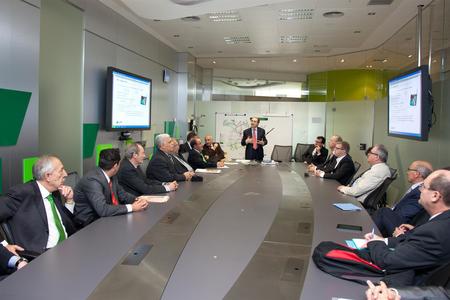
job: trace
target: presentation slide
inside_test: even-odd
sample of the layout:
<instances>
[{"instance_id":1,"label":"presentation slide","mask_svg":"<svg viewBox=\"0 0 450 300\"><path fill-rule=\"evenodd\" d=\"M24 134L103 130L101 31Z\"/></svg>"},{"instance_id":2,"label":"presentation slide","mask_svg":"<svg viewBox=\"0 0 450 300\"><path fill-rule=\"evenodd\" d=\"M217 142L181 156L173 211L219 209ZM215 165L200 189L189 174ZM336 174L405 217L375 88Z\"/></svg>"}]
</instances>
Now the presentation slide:
<instances>
[{"instance_id":1,"label":"presentation slide","mask_svg":"<svg viewBox=\"0 0 450 300\"><path fill-rule=\"evenodd\" d=\"M148 128L150 125L150 102L151 81L146 80L119 72L113 70L113 88L112 95L113 99L112 104L112 128Z\"/></svg>"},{"instance_id":2,"label":"presentation slide","mask_svg":"<svg viewBox=\"0 0 450 300\"><path fill-rule=\"evenodd\" d=\"M415 137L421 137L421 113L422 101L421 72L419 69L417 72L411 73L404 76L394 79L389 82L389 134L397 134Z\"/></svg>"}]
</instances>

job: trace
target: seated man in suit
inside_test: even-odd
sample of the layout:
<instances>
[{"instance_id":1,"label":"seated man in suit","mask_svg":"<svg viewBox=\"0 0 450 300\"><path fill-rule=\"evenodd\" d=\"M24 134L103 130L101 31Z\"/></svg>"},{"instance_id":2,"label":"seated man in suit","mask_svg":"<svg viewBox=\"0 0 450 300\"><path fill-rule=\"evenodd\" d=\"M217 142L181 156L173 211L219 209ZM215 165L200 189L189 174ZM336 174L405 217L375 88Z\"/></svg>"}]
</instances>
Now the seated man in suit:
<instances>
[{"instance_id":1,"label":"seated man in suit","mask_svg":"<svg viewBox=\"0 0 450 300\"><path fill-rule=\"evenodd\" d=\"M411 184L411 185L402 198L392 208L384 207L377 210L372 216L375 223L383 236L391 236L396 228L397 227L404 223L409 224L414 217L424 209L419 203L420 193L419 189L425 179L433 170L431 164L425 161L414 161L409 167L407 171L407 179Z\"/></svg>"},{"instance_id":2,"label":"seated man in suit","mask_svg":"<svg viewBox=\"0 0 450 300\"><path fill-rule=\"evenodd\" d=\"M381 144L377 144L367 150L367 160L371 167L371 168L365 171L350 184L347 186L342 185L337 188L339 191L345 194L356 197L358 201L363 202L369 194L383 183L385 179L391 176L390 169L386 163L388 158L388 152L386 148Z\"/></svg>"},{"instance_id":3,"label":"seated man in suit","mask_svg":"<svg viewBox=\"0 0 450 300\"><path fill-rule=\"evenodd\" d=\"M389 274L396 273L401 273L396 278L398 285L402 284L406 285L422 283L426 276L442 264L450 261L450 236L447 231L450 226L450 171L442 170L437 170L426 178L420 188L421 192L419 202L431 217L428 222L415 228L410 234L397 237L384 238L371 233L364 235L367 241L367 250L361 251L361 255L368 256L371 261Z\"/></svg>"},{"instance_id":4,"label":"seated man in suit","mask_svg":"<svg viewBox=\"0 0 450 300\"><path fill-rule=\"evenodd\" d=\"M327 159L323 163L316 165L312 163L308 166L308 171L310 172L314 172L317 170L321 170L323 171L325 169L334 168L334 167L336 163L336 158L334 154L334 150L337 142L343 142L342 138L338 135L333 135L328 141L329 150Z\"/></svg>"},{"instance_id":5,"label":"seated man in suit","mask_svg":"<svg viewBox=\"0 0 450 300\"><path fill-rule=\"evenodd\" d=\"M63 241L77 230L73 220L72 213L66 208L62 196L69 202L73 202L73 192L71 188L63 184L67 174L61 161L55 156L49 156L45 155L40 157L33 167L33 175L35 179L26 183L12 187L0 200L0 222L7 222L10 228L15 243L27 250L41 253Z\"/></svg>"},{"instance_id":6,"label":"seated man in suit","mask_svg":"<svg viewBox=\"0 0 450 300\"><path fill-rule=\"evenodd\" d=\"M194 131L190 131L187 135L186 141L184 144L180 145L179 146L179 154L181 155L184 153L189 153L192 149L190 145L191 140L195 137L197 136L195 132Z\"/></svg>"},{"instance_id":7,"label":"seated man in suit","mask_svg":"<svg viewBox=\"0 0 450 300\"><path fill-rule=\"evenodd\" d=\"M208 162L217 162L222 160L225 159L225 155L219 143L215 142L213 142L213 139L211 135L206 135L205 138L205 143L203 147L202 153L205 158Z\"/></svg>"},{"instance_id":8,"label":"seated man in suit","mask_svg":"<svg viewBox=\"0 0 450 300\"><path fill-rule=\"evenodd\" d=\"M0 246L0 281L4 275L7 275L11 273L16 270L20 269L25 266L27 265L27 260L19 256L12 252L8 251L8 249L1 245Z\"/></svg>"},{"instance_id":9,"label":"seated man in suit","mask_svg":"<svg viewBox=\"0 0 450 300\"><path fill-rule=\"evenodd\" d=\"M347 142L343 141L337 143L334 149L334 155L336 158L336 164L328 166L322 170L316 170L314 175L324 178L337 180L340 184L347 184L350 180L354 174L355 170L354 165L352 159L349 154L350 146Z\"/></svg>"},{"instance_id":10,"label":"seated man in suit","mask_svg":"<svg viewBox=\"0 0 450 300\"><path fill-rule=\"evenodd\" d=\"M191 145L192 149L189 153L188 163L195 169L202 168L210 168L223 167L225 163L221 162L208 162L204 157L202 153L203 146L200 137L196 137L191 140Z\"/></svg>"},{"instance_id":11,"label":"seated man in suit","mask_svg":"<svg viewBox=\"0 0 450 300\"><path fill-rule=\"evenodd\" d=\"M162 183L158 181L152 181L147 179L140 166L143 162L145 158L145 152L143 146L138 143L133 143L126 148L125 157L122 161L117 175L119 180L119 184L124 188L124 190L136 196L168 192L176 190L178 186L177 182L173 181L169 183Z\"/></svg>"},{"instance_id":12,"label":"seated man in suit","mask_svg":"<svg viewBox=\"0 0 450 300\"><path fill-rule=\"evenodd\" d=\"M79 182L76 186L74 191L75 207L74 214L76 223L83 227L101 217L106 217L141 211L147 208L148 204L147 200L141 196L136 198L135 196L127 192L120 186L116 175L119 169L121 160L119 149L105 149L100 152L99 162L99 166L87 173Z\"/></svg>"},{"instance_id":13,"label":"seated man in suit","mask_svg":"<svg viewBox=\"0 0 450 300\"><path fill-rule=\"evenodd\" d=\"M319 137L316 137L315 143L308 148L302 155L302 161L303 161L308 164L312 164L316 165L323 164L326 160L328 155L328 151L325 147L325 137L321 136L317 136Z\"/></svg>"},{"instance_id":14,"label":"seated man in suit","mask_svg":"<svg viewBox=\"0 0 450 300\"><path fill-rule=\"evenodd\" d=\"M147 178L163 182L182 181L190 181L195 172L189 171L181 172L179 169L178 172L175 168L174 159L171 155L172 150L173 146L171 142L171 137L167 134L160 134L156 136L155 141L157 149L149 163L147 167L146 174Z\"/></svg>"},{"instance_id":15,"label":"seated man in suit","mask_svg":"<svg viewBox=\"0 0 450 300\"><path fill-rule=\"evenodd\" d=\"M176 172L180 174L187 172L194 172L194 169L184 160L183 156L179 154L179 146L178 142L175 138L171 138L171 144L172 148L170 153L173 158L173 161Z\"/></svg>"}]
</instances>

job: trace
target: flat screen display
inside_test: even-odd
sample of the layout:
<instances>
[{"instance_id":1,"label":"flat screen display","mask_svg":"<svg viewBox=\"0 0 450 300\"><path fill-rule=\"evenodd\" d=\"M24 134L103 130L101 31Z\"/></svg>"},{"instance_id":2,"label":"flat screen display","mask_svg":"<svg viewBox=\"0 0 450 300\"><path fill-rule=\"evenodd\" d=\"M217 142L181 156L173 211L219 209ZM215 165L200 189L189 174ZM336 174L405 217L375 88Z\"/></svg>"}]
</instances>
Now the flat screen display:
<instances>
[{"instance_id":1,"label":"flat screen display","mask_svg":"<svg viewBox=\"0 0 450 300\"><path fill-rule=\"evenodd\" d=\"M108 70L107 81L107 129L112 130L139 130L150 129L151 125L151 96L152 82L150 79L115 68L109 66Z\"/></svg>"},{"instance_id":2,"label":"flat screen display","mask_svg":"<svg viewBox=\"0 0 450 300\"><path fill-rule=\"evenodd\" d=\"M425 65L391 79L388 83L388 135L419 140L427 140L430 120L430 89L431 87L428 73L428 69Z\"/></svg>"}]
</instances>

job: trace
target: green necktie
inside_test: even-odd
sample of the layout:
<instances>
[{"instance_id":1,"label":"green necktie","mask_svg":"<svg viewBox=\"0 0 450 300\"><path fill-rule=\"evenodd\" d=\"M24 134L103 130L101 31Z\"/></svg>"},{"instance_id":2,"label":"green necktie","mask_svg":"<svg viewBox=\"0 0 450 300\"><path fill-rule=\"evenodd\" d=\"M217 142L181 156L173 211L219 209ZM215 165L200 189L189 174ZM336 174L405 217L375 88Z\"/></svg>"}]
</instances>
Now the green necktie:
<instances>
[{"instance_id":1,"label":"green necktie","mask_svg":"<svg viewBox=\"0 0 450 300\"><path fill-rule=\"evenodd\" d=\"M206 163L207 162L203 154L201 153L200 153L202 157L204 163Z\"/></svg>"},{"instance_id":2,"label":"green necktie","mask_svg":"<svg viewBox=\"0 0 450 300\"><path fill-rule=\"evenodd\" d=\"M58 243L59 243L66 239L66 235L60 218L57 212L57 210L52 194L51 194L45 198L49 201L51 208L54 221L55 224L57 228L59 235Z\"/></svg>"}]
</instances>

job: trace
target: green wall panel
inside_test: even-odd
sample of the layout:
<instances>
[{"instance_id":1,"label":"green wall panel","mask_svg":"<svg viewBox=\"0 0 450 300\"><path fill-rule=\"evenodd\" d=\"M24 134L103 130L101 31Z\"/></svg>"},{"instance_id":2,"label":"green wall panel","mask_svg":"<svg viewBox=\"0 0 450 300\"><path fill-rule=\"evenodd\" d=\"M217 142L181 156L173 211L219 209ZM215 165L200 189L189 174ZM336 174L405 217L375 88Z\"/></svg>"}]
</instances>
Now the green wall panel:
<instances>
[{"instance_id":1,"label":"green wall panel","mask_svg":"<svg viewBox=\"0 0 450 300\"><path fill-rule=\"evenodd\" d=\"M17 90L0 89L0 128L1 132L0 139L0 146L11 146L16 145L22 126L31 96L31 92L15 91Z\"/></svg>"},{"instance_id":2,"label":"green wall panel","mask_svg":"<svg viewBox=\"0 0 450 300\"><path fill-rule=\"evenodd\" d=\"M23 174L23 183L25 183L33 179L32 169L33 165L37 162L38 158L39 157L31 157L27 158L24 158L22 162L23 171L22 176Z\"/></svg>"},{"instance_id":3,"label":"green wall panel","mask_svg":"<svg viewBox=\"0 0 450 300\"><path fill-rule=\"evenodd\" d=\"M99 129L99 124L97 123L86 123L84 124L83 125L83 158L89 158L93 156L94 149L95 147L95 143L97 138L97 134Z\"/></svg>"},{"instance_id":4,"label":"green wall panel","mask_svg":"<svg viewBox=\"0 0 450 300\"><path fill-rule=\"evenodd\" d=\"M96 166L100 165L99 164L99 156L101 151L105 149L109 149L113 148L113 145L111 144L98 144L96 147Z\"/></svg>"}]
</instances>

